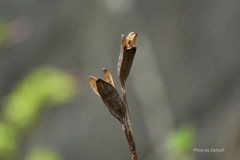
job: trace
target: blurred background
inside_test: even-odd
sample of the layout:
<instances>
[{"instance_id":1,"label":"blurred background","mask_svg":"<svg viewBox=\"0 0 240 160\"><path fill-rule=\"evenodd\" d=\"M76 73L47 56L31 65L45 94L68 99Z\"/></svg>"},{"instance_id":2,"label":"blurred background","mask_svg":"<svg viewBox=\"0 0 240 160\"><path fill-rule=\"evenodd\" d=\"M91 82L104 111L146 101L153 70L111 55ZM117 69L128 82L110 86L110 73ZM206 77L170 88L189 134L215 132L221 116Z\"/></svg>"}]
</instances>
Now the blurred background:
<instances>
[{"instance_id":1,"label":"blurred background","mask_svg":"<svg viewBox=\"0 0 240 160\"><path fill-rule=\"evenodd\" d=\"M240 30L240 1L206 0L199 1L177 0L166 1L120 0L77 0L59 1L1 0L0 5L0 156L0 160L91 160L95 159L106 160L130 160L130 154L125 136L119 123L109 112L100 98L93 92L88 82L89 74L103 79L102 68L106 68L111 72L117 90L121 93L120 84L117 75L117 64L121 42L121 34L127 35L133 31L139 34L136 43L137 51L126 86L132 124L139 160L238 160L240 156ZM220 149L221 153L212 152L206 153L205 149Z\"/></svg>"}]
</instances>

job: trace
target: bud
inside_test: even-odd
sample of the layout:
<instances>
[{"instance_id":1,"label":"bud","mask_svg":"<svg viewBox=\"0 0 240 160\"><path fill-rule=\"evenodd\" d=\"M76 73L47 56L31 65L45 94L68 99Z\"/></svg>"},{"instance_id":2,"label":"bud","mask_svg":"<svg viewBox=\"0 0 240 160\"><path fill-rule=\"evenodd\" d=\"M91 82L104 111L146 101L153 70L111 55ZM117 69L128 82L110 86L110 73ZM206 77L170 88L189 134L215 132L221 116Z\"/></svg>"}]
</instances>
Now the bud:
<instances>
[{"instance_id":1,"label":"bud","mask_svg":"<svg viewBox=\"0 0 240 160\"><path fill-rule=\"evenodd\" d=\"M120 121L121 124L125 115L126 110L120 97L114 86L114 85L111 74L110 73L107 69L103 68L103 70L106 81L97 78L93 76L90 76L89 78L89 82L92 88L98 96L100 96L106 106L112 115Z\"/></svg>"},{"instance_id":2,"label":"bud","mask_svg":"<svg viewBox=\"0 0 240 160\"><path fill-rule=\"evenodd\" d=\"M103 70L104 76L106 81L97 78L93 76L90 76L89 79L90 84L93 89L102 99L104 103L112 115L119 120L123 127L124 132L128 142L132 160L137 160L137 156L136 152L135 143L132 132L130 118L129 111L127 103L127 98L126 93L125 82L128 77L133 61L136 52L135 41L136 43L137 34L133 32L130 32L126 39L123 34L122 37L122 43L117 67L119 80L120 79L123 97L123 102L119 95L116 89L115 89L112 77L110 73L107 69L103 68Z\"/></svg>"},{"instance_id":3,"label":"bud","mask_svg":"<svg viewBox=\"0 0 240 160\"><path fill-rule=\"evenodd\" d=\"M101 79L97 79L96 84L98 92L100 95L103 101L108 109L112 115L120 121L121 124L125 116L125 114L126 110L120 97L118 93L114 87L109 83Z\"/></svg>"},{"instance_id":4,"label":"bud","mask_svg":"<svg viewBox=\"0 0 240 160\"><path fill-rule=\"evenodd\" d=\"M136 52L135 41L136 43L137 34L133 32L130 32L126 39L123 34L122 37L123 38L121 48L119 57L117 71L118 69L118 76L120 80L121 84L124 84L130 72L130 71L133 61Z\"/></svg>"}]
</instances>

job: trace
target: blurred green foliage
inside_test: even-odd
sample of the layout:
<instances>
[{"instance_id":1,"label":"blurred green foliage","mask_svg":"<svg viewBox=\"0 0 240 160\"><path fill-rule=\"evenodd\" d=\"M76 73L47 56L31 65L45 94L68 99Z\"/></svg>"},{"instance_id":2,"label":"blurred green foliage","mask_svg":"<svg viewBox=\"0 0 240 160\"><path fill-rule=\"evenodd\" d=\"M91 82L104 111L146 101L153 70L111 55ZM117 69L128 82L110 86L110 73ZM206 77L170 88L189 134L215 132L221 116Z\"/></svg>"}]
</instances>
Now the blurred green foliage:
<instances>
[{"instance_id":1,"label":"blurred green foliage","mask_svg":"<svg viewBox=\"0 0 240 160\"><path fill-rule=\"evenodd\" d=\"M77 91L77 82L74 77L64 72L54 68L48 66L44 66L33 70L19 83L15 86L12 92L3 99L2 123L0 120L0 159L4 157L4 160L11 159L17 150L17 143L18 139L22 134L30 129L30 128L36 121L39 116L40 111L46 106L49 107L55 106L62 103L69 102L73 98ZM59 160L51 152L46 150L42 151L36 150L30 158L35 160L34 155L42 153L47 157L46 160Z\"/></svg>"},{"instance_id":2,"label":"blurred green foliage","mask_svg":"<svg viewBox=\"0 0 240 160\"><path fill-rule=\"evenodd\" d=\"M168 152L165 159L168 160L195 160L195 156L193 155L191 151L192 151L195 139L195 126L191 123L184 122L180 124L180 125L175 131L171 132L166 140L166 142L165 146Z\"/></svg>"},{"instance_id":3,"label":"blurred green foliage","mask_svg":"<svg viewBox=\"0 0 240 160\"><path fill-rule=\"evenodd\" d=\"M186 153L192 150L194 144L195 138L195 129L194 125L193 125L189 123L181 123L181 124L178 129L169 134L169 135L166 142L166 148L169 150L175 151L183 153Z\"/></svg>"},{"instance_id":4,"label":"blurred green foliage","mask_svg":"<svg viewBox=\"0 0 240 160\"><path fill-rule=\"evenodd\" d=\"M172 157L167 159L188 159L193 159L191 153L194 144L196 132L195 134L195 127L193 124L184 122L185 123L181 123L179 127L176 130L169 134L169 135L166 141L166 148L169 152L169 156L167 157ZM189 158L190 157L192 158Z\"/></svg>"},{"instance_id":5,"label":"blurred green foliage","mask_svg":"<svg viewBox=\"0 0 240 160\"><path fill-rule=\"evenodd\" d=\"M10 31L9 24L1 20L0 21L0 49L2 47L9 38L10 36Z\"/></svg>"},{"instance_id":6,"label":"blurred green foliage","mask_svg":"<svg viewBox=\"0 0 240 160\"><path fill-rule=\"evenodd\" d=\"M25 160L63 160L56 152L48 148L49 149L47 149L43 147L40 147L36 148L30 152L30 153L26 158Z\"/></svg>"},{"instance_id":7,"label":"blurred green foliage","mask_svg":"<svg viewBox=\"0 0 240 160\"><path fill-rule=\"evenodd\" d=\"M71 76L59 70L46 66L40 68L32 70L30 74L21 82L16 86L12 93L7 96L4 100L4 105L3 116L4 120L13 124L20 130L26 129L30 127L35 121L40 111L44 105L49 106L54 106L58 104L70 101L76 92L76 83L75 79Z\"/></svg>"},{"instance_id":8,"label":"blurred green foliage","mask_svg":"<svg viewBox=\"0 0 240 160\"><path fill-rule=\"evenodd\" d=\"M0 157L4 159L8 159L13 157L11 156L15 156L12 154L15 153L17 149L17 137L16 130L12 126L0 121Z\"/></svg>"}]
</instances>

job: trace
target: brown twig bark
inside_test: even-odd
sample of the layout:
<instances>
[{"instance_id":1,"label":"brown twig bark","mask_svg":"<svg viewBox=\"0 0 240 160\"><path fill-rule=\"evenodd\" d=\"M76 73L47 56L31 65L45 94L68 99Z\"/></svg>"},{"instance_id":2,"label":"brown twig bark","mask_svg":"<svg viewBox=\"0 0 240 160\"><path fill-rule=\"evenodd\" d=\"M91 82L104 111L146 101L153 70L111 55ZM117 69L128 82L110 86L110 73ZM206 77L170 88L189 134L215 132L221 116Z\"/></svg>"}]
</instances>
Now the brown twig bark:
<instances>
[{"instance_id":1,"label":"brown twig bark","mask_svg":"<svg viewBox=\"0 0 240 160\"><path fill-rule=\"evenodd\" d=\"M128 130L126 122L125 124L125 120L124 118L122 125L123 125L123 129L128 142L129 147L130 151L131 157L132 160L138 160L136 150L135 143L132 132L129 130Z\"/></svg>"},{"instance_id":2,"label":"brown twig bark","mask_svg":"<svg viewBox=\"0 0 240 160\"><path fill-rule=\"evenodd\" d=\"M123 122L123 126L124 130L128 143L129 147L132 160L138 160L136 150L135 143L132 131L130 117L129 110L127 102L127 98L126 93L125 84L122 84L123 101L124 104L126 108L126 121L124 118Z\"/></svg>"}]
</instances>

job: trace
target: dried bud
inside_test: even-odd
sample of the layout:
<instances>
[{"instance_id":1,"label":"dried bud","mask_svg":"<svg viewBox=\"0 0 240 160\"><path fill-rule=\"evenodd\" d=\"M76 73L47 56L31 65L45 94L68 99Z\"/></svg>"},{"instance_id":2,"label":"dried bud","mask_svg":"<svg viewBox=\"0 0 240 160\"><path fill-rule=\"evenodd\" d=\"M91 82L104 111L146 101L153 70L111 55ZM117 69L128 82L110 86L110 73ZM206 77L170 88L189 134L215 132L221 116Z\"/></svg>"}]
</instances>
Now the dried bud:
<instances>
[{"instance_id":1,"label":"dried bud","mask_svg":"<svg viewBox=\"0 0 240 160\"><path fill-rule=\"evenodd\" d=\"M137 38L137 34L133 32L129 33L129 34L126 39L126 49L130 49L130 48L135 46L136 38Z\"/></svg>"},{"instance_id":2,"label":"dried bud","mask_svg":"<svg viewBox=\"0 0 240 160\"><path fill-rule=\"evenodd\" d=\"M99 97L101 97L99 93L98 92L97 88L96 83L97 78L93 76L90 76L89 78L89 82L92 88ZM112 77L110 73L107 69L103 68L103 70L106 82L110 83L113 87L115 87L113 81Z\"/></svg>"},{"instance_id":3,"label":"dried bud","mask_svg":"<svg viewBox=\"0 0 240 160\"><path fill-rule=\"evenodd\" d=\"M109 83L101 79L97 79L96 84L98 92L100 95L103 101L108 109L112 115L120 121L121 124L125 116L126 110L120 97L118 93L114 87Z\"/></svg>"},{"instance_id":4,"label":"dried bud","mask_svg":"<svg viewBox=\"0 0 240 160\"><path fill-rule=\"evenodd\" d=\"M103 70L106 82L110 83L113 87L115 87L113 81L112 77L110 73L107 69L103 68Z\"/></svg>"},{"instance_id":5,"label":"dried bud","mask_svg":"<svg viewBox=\"0 0 240 160\"><path fill-rule=\"evenodd\" d=\"M130 32L126 39L124 36L125 35L122 35L123 41L122 39L122 44L120 53L118 63L118 68L117 66L118 72L118 76L121 82L121 84L124 84L129 74L133 61L136 52L135 41L136 43L137 34L133 32Z\"/></svg>"}]
</instances>

